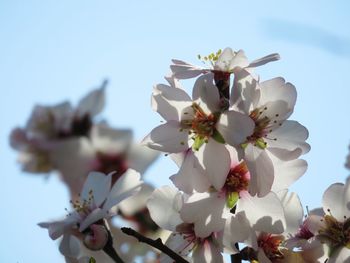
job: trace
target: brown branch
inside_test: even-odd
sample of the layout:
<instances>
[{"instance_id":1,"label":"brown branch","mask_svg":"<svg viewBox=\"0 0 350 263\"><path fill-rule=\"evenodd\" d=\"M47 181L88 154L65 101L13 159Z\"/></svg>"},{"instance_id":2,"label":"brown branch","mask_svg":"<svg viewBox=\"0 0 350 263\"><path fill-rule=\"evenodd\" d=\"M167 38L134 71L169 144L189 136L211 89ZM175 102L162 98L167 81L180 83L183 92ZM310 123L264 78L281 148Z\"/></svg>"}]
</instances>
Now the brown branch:
<instances>
[{"instance_id":1,"label":"brown branch","mask_svg":"<svg viewBox=\"0 0 350 263\"><path fill-rule=\"evenodd\" d=\"M145 243L161 251L167 255L171 258L177 263L189 263L189 262L175 252L165 245L163 243L161 239L159 238L155 240L144 236L136 231L130 228L126 227L121 227L121 231L126 234L134 237L137 238L139 242Z\"/></svg>"}]
</instances>

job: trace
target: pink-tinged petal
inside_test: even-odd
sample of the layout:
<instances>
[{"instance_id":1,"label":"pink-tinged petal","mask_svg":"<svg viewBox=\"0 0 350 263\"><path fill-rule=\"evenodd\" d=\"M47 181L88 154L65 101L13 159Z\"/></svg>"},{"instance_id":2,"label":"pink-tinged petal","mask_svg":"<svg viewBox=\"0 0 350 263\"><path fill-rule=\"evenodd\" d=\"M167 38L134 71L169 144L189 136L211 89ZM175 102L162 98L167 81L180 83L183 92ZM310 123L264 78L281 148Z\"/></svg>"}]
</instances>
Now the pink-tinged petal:
<instances>
[{"instance_id":1,"label":"pink-tinged petal","mask_svg":"<svg viewBox=\"0 0 350 263\"><path fill-rule=\"evenodd\" d=\"M302 257L307 263L312 262L322 263L327 262L328 256L328 246L325 244L321 244L321 242L316 238L312 238L308 240L307 241L303 247L303 251L300 252L302 256Z\"/></svg>"},{"instance_id":2,"label":"pink-tinged petal","mask_svg":"<svg viewBox=\"0 0 350 263\"><path fill-rule=\"evenodd\" d=\"M190 147L189 144L188 131L183 129L182 128L179 122L175 121L168 121L168 122L157 127L152 130L150 134L143 139L142 143L153 149L165 152L172 153L177 153L182 152L186 150Z\"/></svg>"},{"instance_id":3,"label":"pink-tinged petal","mask_svg":"<svg viewBox=\"0 0 350 263\"><path fill-rule=\"evenodd\" d=\"M224 184L226 180L230 167L231 162L230 158L230 154L225 145L217 142L210 138L207 143L204 143L199 149L199 150L194 153L197 159L196 162L199 162L195 165L199 170L200 168L200 172L205 174L209 180L212 185L219 191L220 191Z\"/></svg>"},{"instance_id":4,"label":"pink-tinged petal","mask_svg":"<svg viewBox=\"0 0 350 263\"><path fill-rule=\"evenodd\" d=\"M277 193L277 194L281 200L284 211L286 222L286 228L284 232L286 235L291 234L293 235L296 234L302 224L304 214L302 205L298 196L296 193L288 193L288 190L283 190Z\"/></svg>"},{"instance_id":5,"label":"pink-tinged petal","mask_svg":"<svg viewBox=\"0 0 350 263\"><path fill-rule=\"evenodd\" d=\"M255 125L253 120L248 116L238 112L234 111L228 111L223 113L222 113L216 127L218 131L223 137L227 143L233 146L236 146L244 142L248 136L249 136L253 133Z\"/></svg>"},{"instance_id":6,"label":"pink-tinged petal","mask_svg":"<svg viewBox=\"0 0 350 263\"><path fill-rule=\"evenodd\" d=\"M181 256L184 257L188 256L192 251L194 247L195 243L190 243L190 237L189 240L184 237L184 235L176 233L172 233L169 237L165 243L165 245ZM174 260L172 259L167 255L163 253L160 256L159 262L166 263L174 263Z\"/></svg>"},{"instance_id":7,"label":"pink-tinged petal","mask_svg":"<svg viewBox=\"0 0 350 263\"><path fill-rule=\"evenodd\" d=\"M270 155L271 158L274 166L275 174L276 175L272 186L272 190L276 192L288 188L303 175L306 171L308 166L306 161L301 159L294 160L290 161L281 161L274 157Z\"/></svg>"},{"instance_id":8,"label":"pink-tinged petal","mask_svg":"<svg viewBox=\"0 0 350 263\"><path fill-rule=\"evenodd\" d=\"M238 68L244 68L248 66L249 64L248 60L243 50L239 50L239 51L235 53L230 63L229 67L230 71L234 71Z\"/></svg>"},{"instance_id":9,"label":"pink-tinged petal","mask_svg":"<svg viewBox=\"0 0 350 263\"><path fill-rule=\"evenodd\" d=\"M152 95L151 105L153 110L157 111L165 120L173 120L180 121L181 117L181 112L192 104L192 100L184 90L177 88L172 87L163 84L159 84L154 87Z\"/></svg>"},{"instance_id":10,"label":"pink-tinged petal","mask_svg":"<svg viewBox=\"0 0 350 263\"><path fill-rule=\"evenodd\" d=\"M304 141L308 138L308 130L304 126L297 122L288 120L283 122L282 126L274 130L269 134L268 138L276 138L276 140L269 140L268 143L269 147L276 148L281 148L290 151L295 151L298 147L301 151L301 155L307 153L310 149L310 145ZM278 157L278 154L275 155Z\"/></svg>"},{"instance_id":11,"label":"pink-tinged petal","mask_svg":"<svg viewBox=\"0 0 350 263\"><path fill-rule=\"evenodd\" d=\"M113 186L108 196L106 201L103 205L103 211L107 211L120 202L125 199L138 192L141 188L142 183L143 183L140 179L140 174L134 170L132 169L128 169L117 181Z\"/></svg>"},{"instance_id":12,"label":"pink-tinged petal","mask_svg":"<svg viewBox=\"0 0 350 263\"><path fill-rule=\"evenodd\" d=\"M283 233L286 224L283 207L281 201L275 193L271 192L261 198L256 196L252 196L247 192L243 195L242 193L241 197L237 203L236 212L244 211L252 227L257 231L261 231L269 233L278 234Z\"/></svg>"},{"instance_id":13,"label":"pink-tinged petal","mask_svg":"<svg viewBox=\"0 0 350 263\"><path fill-rule=\"evenodd\" d=\"M219 112L220 110L220 96L217 88L214 83L214 75L212 74L206 74L204 75L199 77L196 81L194 85L192 96L194 101L196 101L206 114L210 114L212 113Z\"/></svg>"},{"instance_id":14,"label":"pink-tinged petal","mask_svg":"<svg viewBox=\"0 0 350 263\"><path fill-rule=\"evenodd\" d=\"M63 235L63 238L59 246L59 251L60 251L62 255L69 257L75 258L79 256L80 252L80 241L75 237L71 235Z\"/></svg>"},{"instance_id":15,"label":"pink-tinged petal","mask_svg":"<svg viewBox=\"0 0 350 263\"><path fill-rule=\"evenodd\" d=\"M269 193L272 187L274 180L274 166L270 158L265 150L259 148L254 146L249 143L245 149L245 155L244 159L247 165L248 169L250 173L250 179L249 190L252 195L258 194L259 198L260 197L264 196Z\"/></svg>"},{"instance_id":16,"label":"pink-tinged petal","mask_svg":"<svg viewBox=\"0 0 350 263\"><path fill-rule=\"evenodd\" d=\"M147 208L149 209L151 218L161 227L171 231L175 231L177 225L181 224L183 222L180 217L179 212L182 206L183 200L181 193L176 189L169 186L163 186L163 187L156 189L148 200L147 203Z\"/></svg>"},{"instance_id":17,"label":"pink-tinged petal","mask_svg":"<svg viewBox=\"0 0 350 263\"><path fill-rule=\"evenodd\" d=\"M250 225L249 221L246 217L244 212L240 212L230 216L226 220L223 236L223 242L224 248L226 253L234 254L239 253L239 251L234 244L238 243L242 243L248 240L249 236L252 234L253 230Z\"/></svg>"},{"instance_id":18,"label":"pink-tinged petal","mask_svg":"<svg viewBox=\"0 0 350 263\"><path fill-rule=\"evenodd\" d=\"M227 210L230 210L226 206L226 200L225 196L220 194L217 191L212 193L195 193L191 195L188 199L183 205L180 214L182 220L187 223L194 223L194 229L196 236L203 238L207 237L213 232L217 232L223 230L225 222L224 216L227 214Z\"/></svg>"},{"instance_id":19,"label":"pink-tinged petal","mask_svg":"<svg viewBox=\"0 0 350 263\"><path fill-rule=\"evenodd\" d=\"M89 93L84 97L82 98L78 104L77 111L77 112L79 116L83 116L87 114L92 117L98 114L102 111L105 104L105 87L107 84L106 80L102 85L102 87L94 90Z\"/></svg>"},{"instance_id":20,"label":"pink-tinged petal","mask_svg":"<svg viewBox=\"0 0 350 263\"><path fill-rule=\"evenodd\" d=\"M208 190L211 184L206 176L202 173L195 167L196 161L193 153L191 150L186 153L186 156L178 172L170 177L170 179L178 189L188 194L192 194L194 190L197 192L204 192Z\"/></svg>"},{"instance_id":21,"label":"pink-tinged petal","mask_svg":"<svg viewBox=\"0 0 350 263\"><path fill-rule=\"evenodd\" d=\"M350 215L350 211L348 205L348 204L350 200L348 195L346 194L348 189L346 189L345 185L341 183L335 183L330 186L324 193L322 202L323 204L323 209L326 214L330 214L338 220L338 221L343 222L346 215L347 219ZM347 183L347 188L349 188L348 184Z\"/></svg>"},{"instance_id":22,"label":"pink-tinged petal","mask_svg":"<svg viewBox=\"0 0 350 263\"><path fill-rule=\"evenodd\" d=\"M192 257L193 259L193 263L213 262L218 263L223 263L223 257L218 247L215 243L208 240L205 240L203 244L200 245L194 249Z\"/></svg>"},{"instance_id":23,"label":"pink-tinged petal","mask_svg":"<svg viewBox=\"0 0 350 263\"><path fill-rule=\"evenodd\" d=\"M251 62L248 67L251 68L261 66L266 64L270 62L276 61L280 59L280 55L277 53L272 53L274 54L270 54L259 59L257 59Z\"/></svg>"},{"instance_id":24,"label":"pink-tinged petal","mask_svg":"<svg viewBox=\"0 0 350 263\"><path fill-rule=\"evenodd\" d=\"M89 200L89 198L93 197L93 202L94 200L95 207L98 207L104 202L108 195L111 187L111 174L107 175L103 173L97 172L90 172L85 182L81 193L81 197L80 198L81 202Z\"/></svg>"},{"instance_id":25,"label":"pink-tinged petal","mask_svg":"<svg viewBox=\"0 0 350 263\"><path fill-rule=\"evenodd\" d=\"M76 225L79 219L78 215L74 212L68 216L64 219L60 221L37 223L40 227L48 229L49 235L51 239L55 240L61 236L66 232L70 231L72 227Z\"/></svg>"}]
</instances>

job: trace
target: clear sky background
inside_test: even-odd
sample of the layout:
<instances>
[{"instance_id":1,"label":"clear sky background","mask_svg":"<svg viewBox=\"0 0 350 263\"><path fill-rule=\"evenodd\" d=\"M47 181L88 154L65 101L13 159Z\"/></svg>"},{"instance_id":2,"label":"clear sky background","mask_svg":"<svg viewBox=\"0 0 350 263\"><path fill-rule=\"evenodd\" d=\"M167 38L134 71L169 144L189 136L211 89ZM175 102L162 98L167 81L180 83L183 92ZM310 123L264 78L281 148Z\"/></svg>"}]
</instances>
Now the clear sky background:
<instances>
[{"instance_id":1,"label":"clear sky background","mask_svg":"<svg viewBox=\"0 0 350 263\"><path fill-rule=\"evenodd\" d=\"M1 197L2 202L0 221L1 230L0 262L36 263L41 262L62 263L56 244L49 239L47 232L36 225L40 221L57 218L64 214L64 208L68 206L68 192L55 175L48 178L22 173L16 162L16 154L8 145L8 135L13 127L25 124L35 103L52 104L68 99L75 102L105 78L109 79L107 107L102 115L113 125L122 128L133 128L137 140L142 139L162 119L150 109L150 96L153 84L163 82L163 76L168 73L171 58L178 58L195 63L197 54L207 54L227 46L237 49L244 49L251 60L278 51L282 59L258 69L263 80L281 75L297 87L298 98L293 118L309 128L312 150L305 157L309 163L309 168L305 176L293 186L292 190L298 192L304 204L311 208L319 206L323 192L332 183L344 180L349 173L344 166L350 140L350 88L348 82L350 71L350 2L346 1L211 1L205 0L179 1L104 1L64 1L0 0L0 114L1 126L0 131ZM159 186L169 184L168 178L176 169L172 162L163 157L147 173L146 178Z\"/></svg>"}]
</instances>

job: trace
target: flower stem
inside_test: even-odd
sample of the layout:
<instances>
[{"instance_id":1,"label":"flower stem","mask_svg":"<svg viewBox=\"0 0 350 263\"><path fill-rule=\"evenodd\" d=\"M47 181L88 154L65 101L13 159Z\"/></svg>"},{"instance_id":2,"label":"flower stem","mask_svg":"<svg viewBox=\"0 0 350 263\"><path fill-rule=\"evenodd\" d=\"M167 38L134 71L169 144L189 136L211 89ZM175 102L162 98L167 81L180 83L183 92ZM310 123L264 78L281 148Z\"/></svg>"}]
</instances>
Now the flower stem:
<instances>
[{"instance_id":1,"label":"flower stem","mask_svg":"<svg viewBox=\"0 0 350 263\"><path fill-rule=\"evenodd\" d=\"M103 249L103 250L109 257L113 259L114 262L119 263L124 263L124 262L117 253L113 246L113 239L111 234L109 230L107 231L108 235L108 239L107 243Z\"/></svg>"},{"instance_id":2,"label":"flower stem","mask_svg":"<svg viewBox=\"0 0 350 263\"><path fill-rule=\"evenodd\" d=\"M138 239L139 242L145 243L161 251L166 254L171 258L177 263L189 263L189 262L165 245L163 243L161 239L159 238L155 240L146 237L134 230L130 228L126 227L121 227L121 231L126 234L134 237Z\"/></svg>"}]
</instances>

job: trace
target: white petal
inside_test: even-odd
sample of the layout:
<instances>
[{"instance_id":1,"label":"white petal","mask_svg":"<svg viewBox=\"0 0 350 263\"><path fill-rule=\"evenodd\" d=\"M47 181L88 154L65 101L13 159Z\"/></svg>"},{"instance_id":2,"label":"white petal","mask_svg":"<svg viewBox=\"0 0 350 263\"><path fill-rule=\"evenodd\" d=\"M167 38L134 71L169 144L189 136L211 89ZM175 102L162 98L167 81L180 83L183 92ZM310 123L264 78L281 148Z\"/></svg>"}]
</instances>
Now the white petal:
<instances>
[{"instance_id":1,"label":"white petal","mask_svg":"<svg viewBox=\"0 0 350 263\"><path fill-rule=\"evenodd\" d=\"M108 210L123 200L134 194L141 189L142 182L140 179L140 174L134 170L130 169L128 169L117 181L113 186L108 196L106 201L103 206L104 211Z\"/></svg>"},{"instance_id":2,"label":"white petal","mask_svg":"<svg viewBox=\"0 0 350 263\"><path fill-rule=\"evenodd\" d=\"M107 175L103 173L97 172L90 172L85 182L82 190L80 199L82 203L85 199L87 202L92 192L94 204L98 207L104 202L108 195L111 187L111 174Z\"/></svg>"},{"instance_id":3,"label":"white petal","mask_svg":"<svg viewBox=\"0 0 350 263\"><path fill-rule=\"evenodd\" d=\"M322 200L324 212L329 215L329 213L339 221L342 222L344 221L344 216L348 217L350 216L350 212L348 204L350 200L345 185L341 183L335 183L330 186L325 192L323 196L323 200ZM348 184L347 188L349 188Z\"/></svg>"},{"instance_id":4,"label":"white petal","mask_svg":"<svg viewBox=\"0 0 350 263\"><path fill-rule=\"evenodd\" d=\"M133 144L130 149L129 152L128 159L129 167L137 171L142 174L146 171L148 167L152 165L159 156L159 152L158 152L147 147L143 145L137 144Z\"/></svg>"},{"instance_id":5,"label":"white petal","mask_svg":"<svg viewBox=\"0 0 350 263\"><path fill-rule=\"evenodd\" d=\"M209 241L205 240L203 244L196 247L194 251L192 256L193 260L193 263L216 262L214 263L223 263L223 257L219 249L214 242Z\"/></svg>"},{"instance_id":6,"label":"white petal","mask_svg":"<svg viewBox=\"0 0 350 263\"><path fill-rule=\"evenodd\" d=\"M222 135L227 143L233 146L236 146L241 143L245 141L247 137L253 133L255 125L253 120L248 116L238 112L234 111L228 111L221 114L220 119L218 122L217 127L218 132Z\"/></svg>"},{"instance_id":7,"label":"white petal","mask_svg":"<svg viewBox=\"0 0 350 263\"><path fill-rule=\"evenodd\" d=\"M208 114L218 112L220 111L220 96L217 88L214 83L213 74L206 74L204 75L199 77L196 81L194 85L192 97L193 97L193 100L196 100L201 108L205 111L204 112Z\"/></svg>"},{"instance_id":8,"label":"white petal","mask_svg":"<svg viewBox=\"0 0 350 263\"><path fill-rule=\"evenodd\" d=\"M146 207L146 203L148 199L151 195L154 190L154 187L150 185L145 183L146 184L143 184L140 191L136 194L122 201L118 206L118 208L122 211L123 215L129 216L133 216L136 212L140 211Z\"/></svg>"},{"instance_id":9,"label":"white petal","mask_svg":"<svg viewBox=\"0 0 350 263\"><path fill-rule=\"evenodd\" d=\"M228 47L224 49L218 58L217 62L215 64L214 69L216 70L223 71L227 71L227 73L230 69L230 64L233 59L235 55L234 51L230 48Z\"/></svg>"},{"instance_id":10,"label":"white petal","mask_svg":"<svg viewBox=\"0 0 350 263\"><path fill-rule=\"evenodd\" d=\"M269 137L277 139L268 141L269 148L270 147L280 148L292 151L298 148L302 149L301 150L301 154L307 153L310 149L310 145L304 141L308 138L308 130L304 126L297 122L288 120L283 122L282 126L276 129L269 134Z\"/></svg>"},{"instance_id":11,"label":"white petal","mask_svg":"<svg viewBox=\"0 0 350 263\"><path fill-rule=\"evenodd\" d=\"M195 166L200 169L200 171L206 175L212 185L219 191L220 191L224 184L226 180L230 167L231 162L230 158L230 154L225 145L217 142L210 138L207 143L206 143L199 148L199 150L194 153L197 158L198 163L199 164Z\"/></svg>"},{"instance_id":12,"label":"white petal","mask_svg":"<svg viewBox=\"0 0 350 263\"><path fill-rule=\"evenodd\" d=\"M98 208L94 210L81 222L81 223L79 227L79 231L82 232L92 224L98 221L103 218L107 218L108 215L105 213L107 212L99 208Z\"/></svg>"},{"instance_id":13,"label":"white petal","mask_svg":"<svg viewBox=\"0 0 350 263\"><path fill-rule=\"evenodd\" d=\"M284 79L280 77L278 77L260 83L261 89L261 95L259 103L263 105L268 102L278 101L278 100L282 101L286 101L289 109L293 109L295 105L297 94L295 86L290 83L286 83Z\"/></svg>"},{"instance_id":14,"label":"white petal","mask_svg":"<svg viewBox=\"0 0 350 263\"><path fill-rule=\"evenodd\" d=\"M284 211L286 222L286 227L285 231L286 235L291 234L293 235L296 234L302 224L304 214L302 205L298 196L296 193L288 193L288 190L284 190L277 193L282 203L283 209L284 207Z\"/></svg>"},{"instance_id":15,"label":"white petal","mask_svg":"<svg viewBox=\"0 0 350 263\"><path fill-rule=\"evenodd\" d=\"M181 113L184 109L192 104L192 100L184 90L177 88L171 87L163 84L159 84L154 87L152 95L152 100L151 104L153 110L157 111L165 120L175 120L179 121L181 117Z\"/></svg>"},{"instance_id":16,"label":"white petal","mask_svg":"<svg viewBox=\"0 0 350 263\"><path fill-rule=\"evenodd\" d=\"M187 223L194 223L194 229L196 236L204 238L209 236L213 232L217 232L223 230L225 222L224 215L229 210L226 206L226 198L218 193L214 192L212 193L195 193L191 195L185 203L184 203L180 212L180 215L183 221Z\"/></svg>"},{"instance_id":17,"label":"white petal","mask_svg":"<svg viewBox=\"0 0 350 263\"><path fill-rule=\"evenodd\" d=\"M71 257L75 258L79 256L80 252L80 241L75 237L71 235L64 235L59 246L59 250L61 253L62 254L68 257Z\"/></svg>"},{"instance_id":18,"label":"white petal","mask_svg":"<svg viewBox=\"0 0 350 263\"><path fill-rule=\"evenodd\" d=\"M77 111L79 115L79 116L83 116L86 114L90 115L92 117L100 113L102 110L105 104L105 87L107 83L108 82L104 82L101 88L96 89L87 94L86 96L82 98L78 104Z\"/></svg>"},{"instance_id":19,"label":"white petal","mask_svg":"<svg viewBox=\"0 0 350 263\"><path fill-rule=\"evenodd\" d=\"M211 184L206 176L202 173L195 167L196 161L193 153L190 149L186 154L186 156L178 172L170 177L170 179L178 189L188 194L192 194L194 190L198 192L204 192L208 190Z\"/></svg>"},{"instance_id":20,"label":"white petal","mask_svg":"<svg viewBox=\"0 0 350 263\"><path fill-rule=\"evenodd\" d=\"M147 207L149 210L151 218L161 227L171 231L175 231L177 225L181 224L183 222L180 217L179 210L181 209L183 200L180 192L173 188L169 186L163 186L163 187L156 189L148 200L147 203Z\"/></svg>"},{"instance_id":21,"label":"white petal","mask_svg":"<svg viewBox=\"0 0 350 263\"><path fill-rule=\"evenodd\" d=\"M91 142L96 151L101 151L105 153L121 153L126 151L130 145L133 137L132 130L128 129L115 129L110 127L106 125L101 124L99 125L94 125L91 130Z\"/></svg>"},{"instance_id":22,"label":"white petal","mask_svg":"<svg viewBox=\"0 0 350 263\"><path fill-rule=\"evenodd\" d=\"M174 153L178 153L186 150L189 148L188 137L188 131L182 129L180 123L176 121L168 121L168 122L153 129L151 133L144 138L142 143L153 149L165 152Z\"/></svg>"},{"instance_id":23,"label":"white petal","mask_svg":"<svg viewBox=\"0 0 350 263\"><path fill-rule=\"evenodd\" d=\"M174 59L171 61L175 64L171 65L170 66L172 73L173 71L173 76L178 79L185 79L197 77L199 75L206 72L207 70L204 69L188 63L180 60L176 60Z\"/></svg>"},{"instance_id":24,"label":"white petal","mask_svg":"<svg viewBox=\"0 0 350 263\"><path fill-rule=\"evenodd\" d=\"M275 172L275 176L274 181L272 186L272 190L276 192L288 188L303 175L306 171L308 166L306 161L301 159L294 160L290 161L281 161L274 157L270 155L271 158L273 162Z\"/></svg>"},{"instance_id":25,"label":"white petal","mask_svg":"<svg viewBox=\"0 0 350 263\"><path fill-rule=\"evenodd\" d=\"M248 66L249 64L248 60L243 50L239 50L234 56L231 61L229 67L230 71L233 71L237 69L235 68L244 68Z\"/></svg>"},{"instance_id":26,"label":"white petal","mask_svg":"<svg viewBox=\"0 0 350 263\"><path fill-rule=\"evenodd\" d=\"M246 194L242 195L237 204L236 208L236 212L244 211L252 227L257 231L263 231L268 233L279 234L283 232L286 224L285 219L283 207L280 200L276 194L272 192L261 198L254 196L249 195L246 191Z\"/></svg>"},{"instance_id":27,"label":"white petal","mask_svg":"<svg viewBox=\"0 0 350 263\"><path fill-rule=\"evenodd\" d=\"M327 262L328 263L350 263L350 251L349 249L345 247L338 248L338 251L337 251L331 256Z\"/></svg>"},{"instance_id":28,"label":"white petal","mask_svg":"<svg viewBox=\"0 0 350 263\"><path fill-rule=\"evenodd\" d=\"M247 218L246 217L244 212L240 212L233 215L232 215L226 219L223 237L223 244L225 248L225 253L235 254L239 252L235 245L237 243L242 243L246 240L247 240L252 231L253 231Z\"/></svg>"},{"instance_id":29,"label":"white petal","mask_svg":"<svg viewBox=\"0 0 350 263\"><path fill-rule=\"evenodd\" d=\"M245 155L244 159L246 162L248 169L250 173L250 179L249 190L252 195L258 194L258 196L263 196L269 193L273 184L274 178L274 167L272 162L266 151L263 150L250 144L248 144L245 150Z\"/></svg>"},{"instance_id":30,"label":"white petal","mask_svg":"<svg viewBox=\"0 0 350 263\"><path fill-rule=\"evenodd\" d=\"M279 54L275 53L268 55L256 60L252 61L249 65L248 67L256 67L264 65L270 62L276 61L280 59L280 58Z\"/></svg>"}]
</instances>

